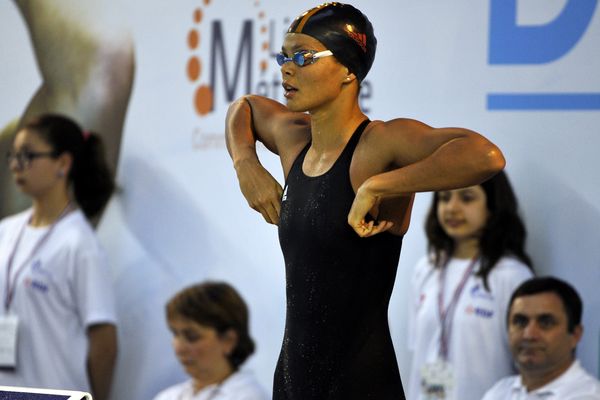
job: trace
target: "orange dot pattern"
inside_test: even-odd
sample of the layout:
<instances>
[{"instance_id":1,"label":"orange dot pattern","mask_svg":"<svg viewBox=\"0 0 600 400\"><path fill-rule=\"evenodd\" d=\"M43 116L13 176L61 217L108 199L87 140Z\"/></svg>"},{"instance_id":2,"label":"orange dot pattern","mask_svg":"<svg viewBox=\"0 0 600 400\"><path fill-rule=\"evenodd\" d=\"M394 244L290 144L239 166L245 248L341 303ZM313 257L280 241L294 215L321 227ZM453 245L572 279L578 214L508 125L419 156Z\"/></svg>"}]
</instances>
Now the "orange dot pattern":
<instances>
[{"instance_id":1,"label":"orange dot pattern","mask_svg":"<svg viewBox=\"0 0 600 400\"><path fill-rule=\"evenodd\" d=\"M200 76L201 72L201 63L200 59L194 56L188 60L187 71L188 78L192 81L196 81Z\"/></svg>"},{"instance_id":2,"label":"orange dot pattern","mask_svg":"<svg viewBox=\"0 0 600 400\"><path fill-rule=\"evenodd\" d=\"M203 116L207 114L212 110L213 106L214 97L212 89L206 85L199 85L195 91L193 101L195 111L198 115ZM202 73L202 60L197 56L192 54L188 60L187 65L187 73L188 79L194 83L200 80ZM190 50L198 50L200 45L200 33L198 28L192 28L188 33L187 40L187 44ZM203 10L198 8L193 11L192 18L195 25L199 25L202 21L204 16ZM210 0L204 0L203 2L205 6L210 5Z\"/></svg>"},{"instance_id":3,"label":"orange dot pattern","mask_svg":"<svg viewBox=\"0 0 600 400\"><path fill-rule=\"evenodd\" d=\"M212 88L207 85L200 84L194 92L193 102L195 111L198 115L202 116L206 115L212 111L214 106L214 93ZM191 54L187 62L186 71L188 79L193 83L199 82L202 75L202 61L197 55ZM189 30L187 37L187 44L189 49L193 51L198 51L201 43L200 32L197 26ZM261 50L266 53L266 58L261 59L259 63L261 74L265 74L268 69L270 55L269 52L270 43L265 36L261 44ZM204 11L200 8L193 10L192 19L194 24L199 26L204 18ZM260 32L263 36L268 34L268 25L264 22L266 15L264 11L258 11L258 19L261 20ZM211 4L211 0L202 0L205 7ZM260 0L254 2L255 7L260 7Z\"/></svg>"},{"instance_id":4,"label":"orange dot pattern","mask_svg":"<svg viewBox=\"0 0 600 400\"><path fill-rule=\"evenodd\" d=\"M198 31L194 29L192 29L188 34L188 47L193 50L197 48L199 44L200 36Z\"/></svg>"},{"instance_id":5,"label":"orange dot pattern","mask_svg":"<svg viewBox=\"0 0 600 400\"><path fill-rule=\"evenodd\" d=\"M203 116L207 114L212 110L213 106L213 100L214 98L212 90L208 85L202 85L196 90L194 100L194 104L196 112L200 115Z\"/></svg>"},{"instance_id":6,"label":"orange dot pattern","mask_svg":"<svg viewBox=\"0 0 600 400\"><path fill-rule=\"evenodd\" d=\"M203 14L201 9L197 9L194 11L193 18L194 23L199 24L202 20Z\"/></svg>"},{"instance_id":7,"label":"orange dot pattern","mask_svg":"<svg viewBox=\"0 0 600 400\"><path fill-rule=\"evenodd\" d=\"M260 62L260 68L261 74L265 74L268 68L269 48L269 43L266 39L262 43L262 48L263 52L266 52L266 59L263 58ZM266 15L264 11L260 11L258 14L258 17L262 24L260 30L261 35L266 35L268 31L267 26L262 20L264 20ZM260 2L256 1L254 6L259 7L260 6Z\"/></svg>"}]
</instances>

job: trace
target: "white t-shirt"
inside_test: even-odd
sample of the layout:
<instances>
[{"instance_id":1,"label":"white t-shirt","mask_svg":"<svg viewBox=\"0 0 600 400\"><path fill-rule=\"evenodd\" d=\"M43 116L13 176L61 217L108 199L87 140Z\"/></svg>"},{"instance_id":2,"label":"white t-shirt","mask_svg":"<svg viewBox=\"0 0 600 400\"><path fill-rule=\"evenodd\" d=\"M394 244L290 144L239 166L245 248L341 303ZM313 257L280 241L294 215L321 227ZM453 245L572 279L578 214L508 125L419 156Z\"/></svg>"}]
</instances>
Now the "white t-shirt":
<instances>
[{"instance_id":1,"label":"white t-shirt","mask_svg":"<svg viewBox=\"0 0 600 400\"><path fill-rule=\"evenodd\" d=\"M194 395L192 379L187 381L170 387L160 392L153 400L268 400L270 398L258 383L251 372L247 371L237 371L219 385L211 385L204 388Z\"/></svg>"},{"instance_id":2,"label":"white t-shirt","mask_svg":"<svg viewBox=\"0 0 600 400\"><path fill-rule=\"evenodd\" d=\"M468 279L456 306L449 343L449 362L452 366L455 379L453 387L446 400L480 400L485 391L499 379L515 373L510 355L506 330L506 313L509 299L516 287L525 280L533 276L528 266L513 258L503 257L494 267L488 276L490 292L486 291L481 278L475 275L480 265L475 265L474 271ZM439 359L441 328L438 303L439 283L439 269L434 268L428 257L424 257L418 263L412 276L408 340L413 355L410 376L408 382L408 400L418 400L423 398L421 394L421 370L423 366ZM446 308L471 261L467 259L451 259L446 268L446 281L444 293L444 307Z\"/></svg>"},{"instance_id":3,"label":"white t-shirt","mask_svg":"<svg viewBox=\"0 0 600 400\"><path fill-rule=\"evenodd\" d=\"M26 264L24 263L37 243L50 228L25 228L12 265L10 284L16 289L8 313L18 316L17 366L14 371L0 370L0 385L21 386L83 391L90 392L86 363L88 344L86 329L92 325L100 323L116 323L116 315L112 284L105 256L92 229L80 210L74 210L61 219ZM0 292L2 296L2 314L4 314L8 260L15 247L19 234L28 221L31 214L31 209L0 221Z\"/></svg>"},{"instance_id":4,"label":"white t-shirt","mask_svg":"<svg viewBox=\"0 0 600 400\"><path fill-rule=\"evenodd\" d=\"M482 400L600 400L600 382L589 374L581 367L580 363L576 360L564 373L554 380L542 387L528 393L526 388L522 384L520 375L517 375L505 378L496 383L490 390L488 390Z\"/></svg>"}]
</instances>

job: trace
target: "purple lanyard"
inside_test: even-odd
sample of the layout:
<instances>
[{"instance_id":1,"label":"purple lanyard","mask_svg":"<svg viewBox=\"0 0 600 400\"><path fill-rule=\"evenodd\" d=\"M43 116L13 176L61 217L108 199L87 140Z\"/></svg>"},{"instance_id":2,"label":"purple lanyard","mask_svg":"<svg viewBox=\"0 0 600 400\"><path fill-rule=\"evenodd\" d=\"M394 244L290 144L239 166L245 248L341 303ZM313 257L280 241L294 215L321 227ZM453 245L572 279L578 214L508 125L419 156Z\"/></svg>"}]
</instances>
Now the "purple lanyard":
<instances>
[{"instance_id":1,"label":"purple lanyard","mask_svg":"<svg viewBox=\"0 0 600 400\"><path fill-rule=\"evenodd\" d=\"M448 361L448 349L452 327L454 313L459 299L468 279L472 273L479 258L476 254L471 261L464 273L458 285L455 290L451 300L446 309L443 307L446 272L446 264L441 268L439 276L439 284L440 288L438 294L438 304L439 316L441 324L440 351L440 356L444 361Z\"/></svg>"},{"instance_id":2,"label":"purple lanyard","mask_svg":"<svg viewBox=\"0 0 600 400\"><path fill-rule=\"evenodd\" d=\"M15 294L18 278L21 273L34 256L35 254L48 239L54 228L61 219L66 216L71 209L71 203L69 202L65 207L59 216L52 224L46 233L41 237L23 263L16 270L12 286L10 280L14 259L26 226L31 222L31 215L21 227L13 248L8 259L7 266L5 290L6 293L4 303L4 308L5 314L7 314Z\"/></svg>"}]
</instances>

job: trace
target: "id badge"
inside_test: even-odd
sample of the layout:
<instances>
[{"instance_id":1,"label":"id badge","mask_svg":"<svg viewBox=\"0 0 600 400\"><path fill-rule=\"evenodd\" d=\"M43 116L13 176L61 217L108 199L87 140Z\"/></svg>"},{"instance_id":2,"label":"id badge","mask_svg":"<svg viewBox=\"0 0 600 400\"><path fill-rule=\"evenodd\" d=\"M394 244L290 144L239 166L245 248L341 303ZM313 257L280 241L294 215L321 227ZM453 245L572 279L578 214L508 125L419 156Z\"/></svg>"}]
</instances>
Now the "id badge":
<instances>
[{"instance_id":1,"label":"id badge","mask_svg":"<svg viewBox=\"0 0 600 400\"><path fill-rule=\"evenodd\" d=\"M432 400L445 399L449 398L452 389L454 385L454 376L452 366L444 360L438 360L438 361L424 365L421 370L421 385L422 395L425 400Z\"/></svg>"},{"instance_id":2,"label":"id badge","mask_svg":"<svg viewBox=\"0 0 600 400\"><path fill-rule=\"evenodd\" d=\"M5 315L0 317L0 368L5 369L16 369L16 354L18 319L17 315Z\"/></svg>"}]
</instances>

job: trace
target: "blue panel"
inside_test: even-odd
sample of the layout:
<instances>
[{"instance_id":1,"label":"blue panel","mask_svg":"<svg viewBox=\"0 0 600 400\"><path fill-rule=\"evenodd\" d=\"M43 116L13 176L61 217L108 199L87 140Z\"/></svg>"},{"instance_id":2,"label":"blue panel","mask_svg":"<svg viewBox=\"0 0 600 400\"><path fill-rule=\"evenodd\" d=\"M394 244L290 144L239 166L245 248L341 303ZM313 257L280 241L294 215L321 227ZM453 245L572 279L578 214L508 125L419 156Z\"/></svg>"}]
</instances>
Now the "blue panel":
<instances>
[{"instance_id":1,"label":"blue panel","mask_svg":"<svg viewBox=\"0 0 600 400\"><path fill-rule=\"evenodd\" d=\"M569 0L559 16L547 24L539 26L517 26L516 21L516 0L491 0L490 30L489 43L489 64L538 64L551 62L563 56L576 45L586 30L593 16L598 0Z\"/></svg>"},{"instance_id":2,"label":"blue panel","mask_svg":"<svg viewBox=\"0 0 600 400\"><path fill-rule=\"evenodd\" d=\"M600 110L600 93L489 93L487 99L487 108L490 110Z\"/></svg>"}]
</instances>

